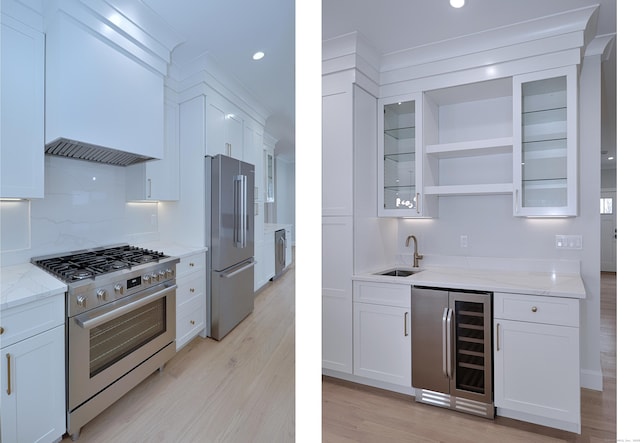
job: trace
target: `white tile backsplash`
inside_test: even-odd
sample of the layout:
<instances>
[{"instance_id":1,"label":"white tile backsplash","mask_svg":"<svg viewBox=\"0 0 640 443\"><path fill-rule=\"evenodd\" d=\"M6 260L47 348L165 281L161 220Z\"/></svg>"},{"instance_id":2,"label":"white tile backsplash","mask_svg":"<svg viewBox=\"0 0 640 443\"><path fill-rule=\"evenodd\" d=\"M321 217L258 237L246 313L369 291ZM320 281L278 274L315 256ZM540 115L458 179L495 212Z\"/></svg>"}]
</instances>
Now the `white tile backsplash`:
<instances>
[{"instance_id":1,"label":"white tile backsplash","mask_svg":"<svg viewBox=\"0 0 640 443\"><path fill-rule=\"evenodd\" d=\"M29 261L30 257L107 245L118 243L130 243L130 239L143 234L145 238L151 238L158 233L158 214L157 203L127 203L125 199L125 168L65 158L45 156L45 199L35 199L30 202L30 211L18 210L4 211L4 201L2 215L2 243L0 247L3 266Z\"/></svg>"}]
</instances>

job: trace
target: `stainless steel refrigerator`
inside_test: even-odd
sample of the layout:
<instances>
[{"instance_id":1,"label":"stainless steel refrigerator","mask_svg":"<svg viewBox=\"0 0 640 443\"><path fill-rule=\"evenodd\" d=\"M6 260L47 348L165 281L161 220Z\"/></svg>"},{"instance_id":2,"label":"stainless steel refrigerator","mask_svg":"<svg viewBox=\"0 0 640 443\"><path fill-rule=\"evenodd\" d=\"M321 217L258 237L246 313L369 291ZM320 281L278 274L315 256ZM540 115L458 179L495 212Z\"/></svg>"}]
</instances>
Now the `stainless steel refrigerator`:
<instances>
[{"instance_id":1,"label":"stainless steel refrigerator","mask_svg":"<svg viewBox=\"0 0 640 443\"><path fill-rule=\"evenodd\" d=\"M206 189L205 194L206 236L207 256L207 335L213 339L220 340L254 310L254 194L255 166L224 155L205 156Z\"/></svg>"}]
</instances>

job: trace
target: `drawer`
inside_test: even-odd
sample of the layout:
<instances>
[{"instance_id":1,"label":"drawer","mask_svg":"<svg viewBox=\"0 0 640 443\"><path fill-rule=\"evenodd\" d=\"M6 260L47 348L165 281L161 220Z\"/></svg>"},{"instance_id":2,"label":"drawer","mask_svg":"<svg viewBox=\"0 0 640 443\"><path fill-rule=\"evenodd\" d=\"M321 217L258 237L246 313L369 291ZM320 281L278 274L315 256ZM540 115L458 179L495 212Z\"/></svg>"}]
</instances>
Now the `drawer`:
<instances>
[{"instance_id":1,"label":"drawer","mask_svg":"<svg viewBox=\"0 0 640 443\"><path fill-rule=\"evenodd\" d=\"M411 285L358 281L354 281L354 302L360 302L409 308L411 305Z\"/></svg>"},{"instance_id":2,"label":"drawer","mask_svg":"<svg viewBox=\"0 0 640 443\"><path fill-rule=\"evenodd\" d=\"M177 277L184 276L191 273L200 271L205 269L206 261L206 255L205 252L191 255L185 257L181 257L180 262L177 264L176 269Z\"/></svg>"},{"instance_id":3,"label":"drawer","mask_svg":"<svg viewBox=\"0 0 640 443\"><path fill-rule=\"evenodd\" d=\"M2 327L1 342L3 348L10 345L60 325L65 325L65 293L60 294L37 300L26 304L3 310L0 320L0 326Z\"/></svg>"},{"instance_id":4,"label":"drawer","mask_svg":"<svg viewBox=\"0 0 640 443\"><path fill-rule=\"evenodd\" d=\"M203 297L195 297L188 301L188 302L177 308L176 315L176 348L179 349L187 343L201 331L204 329L204 316L205 312L204 299Z\"/></svg>"},{"instance_id":5,"label":"drawer","mask_svg":"<svg viewBox=\"0 0 640 443\"><path fill-rule=\"evenodd\" d=\"M494 318L540 323L579 327L579 300L566 298L541 296L517 294L501 293L494 293Z\"/></svg>"},{"instance_id":6,"label":"drawer","mask_svg":"<svg viewBox=\"0 0 640 443\"><path fill-rule=\"evenodd\" d=\"M178 288L176 294L176 306L180 306L195 297L204 297L206 281L204 272L199 272L195 274L191 274L186 277L177 279L177 284Z\"/></svg>"}]
</instances>

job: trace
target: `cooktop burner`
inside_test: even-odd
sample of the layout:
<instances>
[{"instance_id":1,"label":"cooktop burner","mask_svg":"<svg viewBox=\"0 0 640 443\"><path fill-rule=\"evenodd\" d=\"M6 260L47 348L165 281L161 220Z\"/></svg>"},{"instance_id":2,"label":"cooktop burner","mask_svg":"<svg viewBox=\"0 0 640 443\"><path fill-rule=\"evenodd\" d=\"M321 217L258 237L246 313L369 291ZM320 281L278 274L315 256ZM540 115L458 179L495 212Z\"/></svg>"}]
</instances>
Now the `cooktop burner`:
<instances>
[{"instance_id":1,"label":"cooktop burner","mask_svg":"<svg viewBox=\"0 0 640 443\"><path fill-rule=\"evenodd\" d=\"M31 259L33 263L68 283L89 278L95 279L96 276L124 269L130 269L134 266L147 263L153 263L167 257L164 253L128 245L120 245L110 247L72 252L67 254L49 256Z\"/></svg>"}]
</instances>

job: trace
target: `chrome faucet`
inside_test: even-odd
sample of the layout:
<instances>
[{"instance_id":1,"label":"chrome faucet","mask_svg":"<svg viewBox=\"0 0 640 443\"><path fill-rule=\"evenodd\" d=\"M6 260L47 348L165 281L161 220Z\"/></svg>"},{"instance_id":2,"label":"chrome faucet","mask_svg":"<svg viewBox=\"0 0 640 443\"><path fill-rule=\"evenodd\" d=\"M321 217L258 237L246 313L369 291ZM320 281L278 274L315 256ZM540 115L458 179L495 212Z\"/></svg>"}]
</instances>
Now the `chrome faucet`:
<instances>
[{"instance_id":1,"label":"chrome faucet","mask_svg":"<svg viewBox=\"0 0 640 443\"><path fill-rule=\"evenodd\" d=\"M414 239L414 246L413 263L413 267L419 267L419 265L418 261L424 258L423 254L418 254L418 242L415 236L413 235L409 235L406 240L405 246L409 247L409 243L410 239Z\"/></svg>"}]
</instances>

